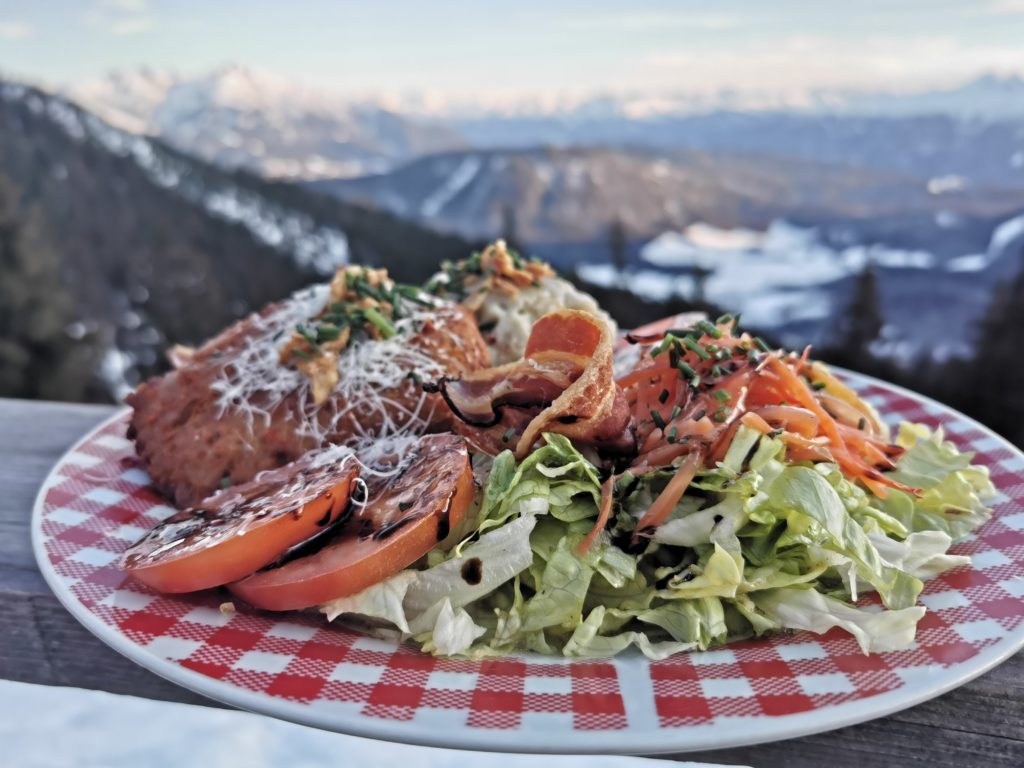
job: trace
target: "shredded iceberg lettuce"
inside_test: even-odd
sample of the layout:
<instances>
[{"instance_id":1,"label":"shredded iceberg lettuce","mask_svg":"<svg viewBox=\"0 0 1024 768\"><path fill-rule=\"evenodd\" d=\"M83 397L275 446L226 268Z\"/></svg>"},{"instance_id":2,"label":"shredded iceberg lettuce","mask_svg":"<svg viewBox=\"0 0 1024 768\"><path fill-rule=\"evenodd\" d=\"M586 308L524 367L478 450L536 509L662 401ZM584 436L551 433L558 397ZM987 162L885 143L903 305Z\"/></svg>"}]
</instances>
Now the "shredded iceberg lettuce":
<instances>
[{"instance_id":1,"label":"shredded iceberg lettuce","mask_svg":"<svg viewBox=\"0 0 1024 768\"><path fill-rule=\"evenodd\" d=\"M685 496L640 552L630 545L635 523L672 474L668 471L618 478L613 518L586 552L580 548L598 516L602 479L598 469L563 436L545 435L546 444L518 464L508 451L493 459L472 531L450 551L433 551L422 570L406 570L360 593L320 606L329 619L351 613L387 622L434 654L480 657L527 651L574 656L609 656L633 646L652 659L778 630L826 631L837 626L853 635L865 653L907 647L925 610L915 604L924 580L969 562L969 557L947 554L953 542L981 525L991 514L985 503L995 492L986 472L942 437L920 425L903 424L896 441L907 449L891 476L924 492L918 497L894 490L883 500L847 480L836 465L788 462L783 443L741 425L721 463L700 473ZM877 592L882 604L855 605L866 592Z\"/></svg>"}]
</instances>

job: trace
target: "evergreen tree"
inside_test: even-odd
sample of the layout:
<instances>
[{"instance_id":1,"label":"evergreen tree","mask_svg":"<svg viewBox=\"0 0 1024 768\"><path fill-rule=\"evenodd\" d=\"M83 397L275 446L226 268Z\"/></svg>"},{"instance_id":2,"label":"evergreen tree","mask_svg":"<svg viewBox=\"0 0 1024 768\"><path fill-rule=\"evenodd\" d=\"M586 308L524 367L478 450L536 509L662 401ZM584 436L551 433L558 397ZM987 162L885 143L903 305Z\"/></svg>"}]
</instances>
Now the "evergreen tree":
<instances>
[{"instance_id":1,"label":"evergreen tree","mask_svg":"<svg viewBox=\"0 0 1024 768\"><path fill-rule=\"evenodd\" d=\"M998 289L980 325L973 364L962 364L958 366L957 386L959 403L975 416L1018 445L1024 445L1024 357L1021 353L1021 334L1024 327L1024 268L1015 278ZM1019 256L1024 264L1024 249Z\"/></svg>"},{"instance_id":2,"label":"evergreen tree","mask_svg":"<svg viewBox=\"0 0 1024 768\"><path fill-rule=\"evenodd\" d=\"M694 263L689 269L689 273L693 282L691 300L694 304L698 305L706 303L706 285L708 280L714 273L714 269L698 263Z\"/></svg>"},{"instance_id":3,"label":"evergreen tree","mask_svg":"<svg viewBox=\"0 0 1024 768\"><path fill-rule=\"evenodd\" d=\"M7 178L0 176L0 396L76 400L84 399L88 395L95 363L90 345L72 339L67 330L74 317L73 301L61 282L59 256L47 240L38 211L20 211L18 191Z\"/></svg>"},{"instance_id":4,"label":"evergreen tree","mask_svg":"<svg viewBox=\"0 0 1024 768\"><path fill-rule=\"evenodd\" d=\"M628 237L624 223L619 217L616 217L609 226L608 235L608 241L611 264L620 272L626 271L629 263L628 256Z\"/></svg>"},{"instance_id":5,"label":"evergreen tree","mask_svg":"<svg viewBox=\"0 0 1024 768\"><path fill-rule=\"evenodd\" d=\"M874 358L869 346L880 336L884 323L879 300L876 275L874 269L869 265L857 277L854 287L853 295L844 315L838 324L834 345L848 357L852 366L861 369Z\"/></svg>"},{"instance_id":6,"label":"evergreen tree","mask_svg":"<svg viewBox=\"0 0 1024 768\"><path fill-rule=\"evenodd\" d=\"M517 215L515 208L512 204L506 204L502 206L502 219L501 236L505 241L508 248L513 251L522 255L525 255L522 244L519 240L518 233Z\"/></svg>"}]
</instances>

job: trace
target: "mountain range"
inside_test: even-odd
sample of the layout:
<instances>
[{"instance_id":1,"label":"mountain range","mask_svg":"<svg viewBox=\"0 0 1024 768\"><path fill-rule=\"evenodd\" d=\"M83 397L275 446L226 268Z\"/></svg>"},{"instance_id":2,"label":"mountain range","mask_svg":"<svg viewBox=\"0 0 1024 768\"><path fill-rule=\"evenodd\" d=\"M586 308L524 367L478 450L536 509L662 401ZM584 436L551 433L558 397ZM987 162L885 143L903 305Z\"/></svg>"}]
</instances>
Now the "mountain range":
<instances>
[{"instance_id":1,"label":"mountain range","mask_svg":"<svg viewBox=\"0 0 1024 768\"><path fill-rule=\"evenodd\" d=\"M66 95L114 126L138 134L155 136L176 148L225 167L247 169L272 178L316 178L358 175L388 169L398 162L427 153L457 148L465 143L447 126L406 117L375 103L353 103L329 92L307 87L278 76L236 65L227 65L205 74L188 78L153 69L120 72L64 90Z\"/></svg>"},{"instance_id":2,"label":"mountain range","mask_svg":"<svg viewBox=\"0 0 1024 768\"><path fill-rule=\"evenodd\" d=\"M495 237L513 222L516 238L558 258L556 245L605 241L611 222L619 221L632 238L641 241L700 222L723 228L766 229L772 221L783 218L800 225L828 227L847 240L866 242L882 240L904 247L923 247L951 257L985 245L996 222L1024 208L1024 188L967 188L951 176L942 184L891 170L867 169L760 154L602 147L534 148L464 150L420 158L382 175L311 182L309 187L392 212L399 217L471 238Z\"/></svg>"},{"instance_id":3,"label":"mountain range","mask_svg":"<svg viewBox=\"0 0 1024 768\"><path fill-rule=\"evenodd\" d=\"M958 176L967 185L1024 186L1024 78L988 75L948 88L912 93L815 91L782 98L726 91L710 94L613 94L488 103L486 95L474 105L411 94L353 98L238 65L229 65L190 77L152 69L121 72L66 88L65 94L114 125L133 132L159 137L178 149L225 166L247 168L268 177L316 179L383 173L423 155L467 148L522 148L542 145L640 147L669 151L683 148L760 154L885 171L896 171L924 179Z\"/></svg>"}]
</instances>

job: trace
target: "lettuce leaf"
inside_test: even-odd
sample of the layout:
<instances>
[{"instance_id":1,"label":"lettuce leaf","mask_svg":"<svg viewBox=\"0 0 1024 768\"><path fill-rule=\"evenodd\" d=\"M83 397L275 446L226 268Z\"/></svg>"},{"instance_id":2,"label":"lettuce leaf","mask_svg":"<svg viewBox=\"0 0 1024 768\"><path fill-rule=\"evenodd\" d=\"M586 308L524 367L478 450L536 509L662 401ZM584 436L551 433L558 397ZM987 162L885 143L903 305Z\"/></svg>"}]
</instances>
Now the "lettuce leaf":
<instances>
[{"instance_id":1,"label":"lettuce leaf","mask_svg":"<svg viewBox=\"0 0 1024 768\"><path fill-rule=\"evenodd\" d=\"M781 627L810 631L820 634L839 626L854 636L864 653L904 649L914 641L917 623L926 610L918 605L895 610L872 611L854 606L807 588L782 588L753 594L751 599L767 618Z\"/></svg>"},{"instance_id":2,"label":"lettuce leaf","mask_svg":"<svg viewBox=\"0 0 1024 768\"><path fill-rule=\"evenodd\" d=\"M787 468L771 485L768 491L768 501L788 522L788 535L794 539L802 539L808 544L815 544L848 558L855 564L858 577L872 585L888 607L903 608L913 605L923 586L921 581L891 565L881 558L865 531L848 512L839 495L820 469L800 466ZM836 482L848 483L840 474L838 469L827 470Z\"/></svg>"},{"instance_id":3,"label":"lettuce leaf","mask_svg":"<svg viewBox=\"0 0 1024 768\"><path fill-rule=\"evenodd\" d=\"M634 647L652 659L774 631L805 630L821 633L837 626L853 635L865 653L907 647L925 609L914 605L924 580L970 560L947 552L954 541L982 524L990 514L984 503L994 492L986 471L937 434L917 425L902 425L898 439L907 449L892 476L922 491L920 498L893 490L884 501L847 479L835 464L791 463L782 442L741 425L721 462L697 475L691 488L641 552L627 546L636 522L674 473L672 469L619 479L612 519L585 553L579 547L597 518L602 479L594 465L563 436L545 435L546 443L518 464L508 451L494 458L479 500L479 511L456 548L431 552L420 570L406 570L360 593L320 606L329 618L353 613L390 623L434 654L481 657L528 651L577 657L608 656ZM858 607L852 604L865 591L877 591L885 606Z\"/></svg>"}]
</instances>

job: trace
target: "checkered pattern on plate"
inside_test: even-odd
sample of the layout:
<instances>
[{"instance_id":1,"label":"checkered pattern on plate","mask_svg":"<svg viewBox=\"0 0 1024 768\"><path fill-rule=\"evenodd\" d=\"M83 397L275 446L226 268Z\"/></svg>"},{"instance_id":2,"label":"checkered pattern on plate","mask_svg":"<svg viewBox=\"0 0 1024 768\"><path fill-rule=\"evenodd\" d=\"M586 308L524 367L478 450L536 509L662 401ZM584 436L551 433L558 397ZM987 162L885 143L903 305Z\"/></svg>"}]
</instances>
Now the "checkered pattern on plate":
<instances>
[{"instance_id":1,"label":"checkered pattern on plate","mask_svg":"<svg viewBox=\"0 0 1024 768\"><path fill-rule=\"evenodd\" d=\"M325 622L317 615L222 614L217 608L225 595L162 596L126 578L117 568L118 553L173 510L150 489L125 433L127 414L108 421L62 458L46 482L37 511L37 545L46 555L41 565L58 592L76 613L85 610L132 646L133 659L148 658L200 674L216 683L213 690L242 689L264 699L289 701L288 715L302 719L294 707L309 708L316 722L358 732L357 722L388 721L407 724L409 741L431 741L426 731L542 734L551 747L585 745L585 733L621 732L623 749L643 750L646 745L629 741L632 733L677 732L679 749L687 746L684 731L699 727L749 724L835 708L937 680L998 643L1024 642L1024 457L955 412L882 383L851 380L890 422L905 419L942 427L961 449L977 451L976 461L988 466L1001 493L993 520L953 550L972 555L973 565L950 572L928 583L920 600L928 609L912 649L864 657L853 639L837 629L822 636L802 633L750 641L652 663L636 655L610 660L568 660L530 655L487 661L438 659ZM493 743L514 747L516 739L498 738ZM465 743L488 744L487 738L466 738ZM403 737L406 731L392 727L386 733Z\"/></svg>"}]
</instances>

